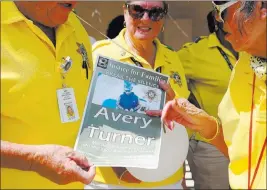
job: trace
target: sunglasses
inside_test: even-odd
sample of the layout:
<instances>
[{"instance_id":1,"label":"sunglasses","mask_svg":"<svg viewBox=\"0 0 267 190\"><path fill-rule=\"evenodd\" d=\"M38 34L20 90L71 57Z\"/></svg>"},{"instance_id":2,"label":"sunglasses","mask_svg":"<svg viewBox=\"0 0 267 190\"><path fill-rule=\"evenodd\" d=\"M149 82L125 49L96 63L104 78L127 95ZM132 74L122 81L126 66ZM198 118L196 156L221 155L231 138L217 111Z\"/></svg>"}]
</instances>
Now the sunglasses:
<instances>
[{"instance_id":1,"label":"sunglasses","mask_svg":"<svg viewBox=\"0 0 267 190\"><path fill-rule=\"evenodd\" d=\"M145 9L139 5L131 4L125 4L126 7L130 15L133 19L140 19L144 17L145 12L147 12L149 17L152 21L158 21L162 19L167 13L167 8L164 9L160 7L156 7L149 9Z\"/></svg>"},{"instance_id":2,"label":"sunglasses","mask_svg":"<svg viewBox=\"0 0 267 190\"><path fill-rule=\"evenodd\" d=\"M218 15L221 22L224 22L225 12L226 14L226 9L238 2L237 0L233 1L212 1L213 6L215 10Z\"/></svg>"}]
</instances>

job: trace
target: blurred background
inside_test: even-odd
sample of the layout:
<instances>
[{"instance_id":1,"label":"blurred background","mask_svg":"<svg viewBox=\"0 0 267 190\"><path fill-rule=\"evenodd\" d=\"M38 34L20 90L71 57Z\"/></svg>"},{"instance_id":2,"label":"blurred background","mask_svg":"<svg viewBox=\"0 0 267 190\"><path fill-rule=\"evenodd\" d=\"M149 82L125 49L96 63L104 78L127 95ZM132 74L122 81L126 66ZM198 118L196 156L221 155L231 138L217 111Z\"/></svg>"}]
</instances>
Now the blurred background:
<instances>
[{"instance_id":1,"label":"blurred background","mask_svg":"<svg viewBox=\"0 0 267 190\"><path fill-rule=\"evenodd\" d=\"M169 5L169 13L173 19L170 19L167 15L164 32L161 33L159 37L163 43L171 47L176 50L180 49L183 44L187 42L193 41L199 36L208 35L208 30L206 18L208 12L212 10L212 6L210 1L166 1ZM100 31L106 34L106 32L108 25L113 18L119 15L123 14L123 1L89 1L85 2L78 2L76 9L76 13ZM105 39L104 37L96 31L89 26L83 23L89 35L93 37L97 40Z\"/></svg>"}]
</instances>

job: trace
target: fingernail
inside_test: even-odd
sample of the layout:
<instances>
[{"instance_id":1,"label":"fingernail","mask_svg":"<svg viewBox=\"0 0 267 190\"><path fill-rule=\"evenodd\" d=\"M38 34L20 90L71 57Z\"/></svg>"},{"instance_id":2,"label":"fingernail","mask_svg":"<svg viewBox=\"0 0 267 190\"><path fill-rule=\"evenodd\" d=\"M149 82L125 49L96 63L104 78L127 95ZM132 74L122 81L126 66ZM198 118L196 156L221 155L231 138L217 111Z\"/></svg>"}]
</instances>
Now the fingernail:
<instances>
[{"instance_id":1,"label":"fingernail","mask_svg":"<svg viewBox=\"0 0 267 190\"><path fill-rule=\"evenodd\" d=\"M171 130L175 129L174 128L174 122L171 122Z\"/></svg>"},{"instance_id":2,"label":"fingernail","mask_svg":"<svg viewBox=\"0 0 267 190\"><path fill-rule=\"evenodd\" d=\"M150 111L148 110L144 112L149 116L151 116L152 115Z\"/></svg>"},{"instance_id":3,"label":"fingernail","mask_svg":"<svg viewBox=\"0 0 267 190\"><path fill-rule=\"evenodd\" d=\"M163 123L163 131L166 135L166 127Z\"/></svg>"},{"instance_id":4,"label":"fingernail","mask_svg":"<svg viewBox=\"0 0 267 190\"><path fill-rule=\"evenodd\" d=\"M172 129L170 125L168 125L168 127L172 132Z\"/></svg>"}]
</instances>

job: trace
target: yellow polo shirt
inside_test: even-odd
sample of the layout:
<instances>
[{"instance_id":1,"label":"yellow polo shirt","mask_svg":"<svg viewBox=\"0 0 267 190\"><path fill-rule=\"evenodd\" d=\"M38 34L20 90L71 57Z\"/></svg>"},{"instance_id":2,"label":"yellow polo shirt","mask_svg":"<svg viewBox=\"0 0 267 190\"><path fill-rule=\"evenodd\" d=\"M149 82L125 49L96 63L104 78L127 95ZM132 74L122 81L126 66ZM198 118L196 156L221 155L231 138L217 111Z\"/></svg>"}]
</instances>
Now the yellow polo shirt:
<instances>
[{"instance_id":1,"label":"yellow polo shirt","mask_svg":"<svg viewBox=\"0 0 267 190\"><path fill-rule=\"evenodd\" d=\"M250 119L252 98L253 71L250 66L250 54L242 53L238 62L233 72L228 89L219 107L219 116L222 122L224 137L226 143L228 147L230 161L229 168L229 176L230 184L232 189L247 189L248 172L249 136ZM254 99L255 105L253 120L252 151L252 176L253 176L264 141L266 137L266 76L264 81L256 78ZM266 189L266 148L252 189Z\"/></svg>"},{"instance_id":2,"label":"yellow polo shirt","mask_svg":"<svg viewBox=\"0 0 267 190\"><path fill-rule=\"evenodd\" d=\"M150 65L146 60L139 56L134 57L144 68L156 70L157 68L161 67L161 73L165 74L170 76L170 83L172 87L175 92L177 97L182 97L187 98L189 94L183 68L179 59L176 53L168 48L160 42L157 38L155 41L157 47L157 51L155 63L155 67L153 69ZM103 41L96 42L93 46L93 57L95 61L97 55L103 55L120 61L129 63L134 64L131 59L132 55L108 40L101 40ZM174 184L181 180L183 177L183 168L181 168L174 175L167 179L159 182L150 183L142 182L138 184L134 183L126 183L121 181L120 185L127 187L143 188L147 188L164 186ZM116 175L110 167L105 167L101 168L97 168L96 176L94 180L102 183L113 185L119 185L119 180ZM115 39L115 41L128 51L132 53L124 40L125 28L120 33ZM179 74L181 81L181 85L172 78L172 76L174 73ZM179 149L176 150L179 151Z\"/></svg>"},{"instance_id":3,"label":"yellow polo shirt","mask_svg":"<svg viewBox=\"0 0 267 190\"><path fill-rule=\"evenodd\" d=\"M92 67L91 46L86 31L73 13L70 14L67 22L56 29L56 48L45 34L29 20L22 15L13 2L1 2L1 139L7 141L24 144L55 144L73 147L79 130L81 119L71 123L61 123L58 106L56 90L62 88L62 81L59 69L63 58L70 56L73 62L72 66L66 76L66 85L74 89L79 114L82 119L83 111L91 78ZM1 188L21 189L40 188L46 189L51 188L56 189L65 188L83 188L83 183L74 183L67 185L58 185L41 176L34 172L21 171L12 169L1 168ZM76 43L84 44L90 66L89 73L89 79L87 79L85 69L82 68L82 55L77 52L78 46Z\"/></svg>"},{"instance_id":4,"label":"yellow polo shirt","mask_svg":"<svg viewBox=\"0 0 267 190\"><path fill-rule=\"evenodd\" d=\"M219 51L217 47L220 47L226 54L233 65L235 64L237 60L231 52L221 44L214 32L208 36L202 37L197 41L193 43L188 43L184 45L182 49L178 51L178 55L184 67L186 77L189 83L188 84L189 88L196 98L201 108L214 117L218 117L218 106L222 99L227 89L231 73L231 70L228 65L226 61L223 57ZM199 134L196 134L195 139L199 140L203 140Z\"/></svg>"}]
</instances>

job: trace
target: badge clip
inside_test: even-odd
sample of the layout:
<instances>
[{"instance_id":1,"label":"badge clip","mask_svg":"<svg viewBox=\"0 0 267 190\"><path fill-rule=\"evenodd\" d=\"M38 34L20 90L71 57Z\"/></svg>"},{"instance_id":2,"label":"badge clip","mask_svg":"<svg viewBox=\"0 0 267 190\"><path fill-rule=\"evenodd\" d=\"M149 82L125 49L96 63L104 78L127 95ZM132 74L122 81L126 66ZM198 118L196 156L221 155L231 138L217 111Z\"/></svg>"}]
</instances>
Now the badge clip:
<instances>
[{"instance_id":1,"label":"badge clip","mask_svg":"<svg viewBox=\"0 0 267 190\"><path fill-rule=\"evenodd\" d=\"M78 43L76 43L78 47L77 51L80 55L81 53L82 59L82 68L86 70L86 77L88 80L88 68L89 70L88 56L85 48L84 45L77 42Z\"/></svg>"},{"instance_id":2,"label":"badge clip","mask_svg":"<svg viewBox=\"0 0 267 190\"><path fill-rule=\"evenodd\" d=\"M62 84L62 88L66 88L67 86L64 81L65 81L66 76L65 78L66 73L70 70L70 69L72 65L72 60L68 55L65 59L63 56L62 60L63 58L63 62L60 67L61 69L61 74L63 82Z\"/></svg>"},{"instance_id":3,"label":"badge clip","mask_svg":"<svg viewBox=\"0 0 267 190\"><path fill-rule=\"evenodd\" d=\"M67 73L70 69L72 65L72 60L68 55L65 59L64 57L62 58L64 62L61 64L62 73Z\"/></svg>"}]
</instances>

